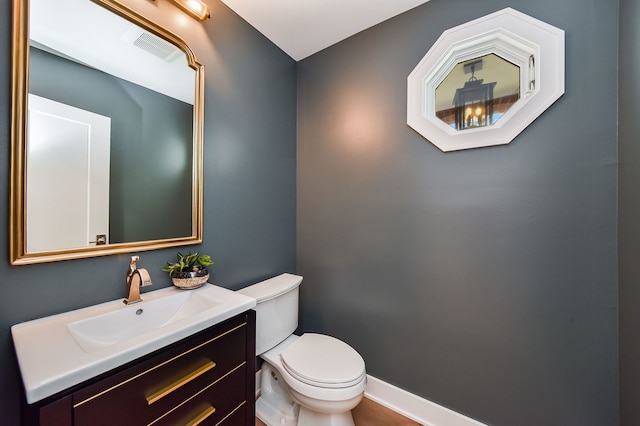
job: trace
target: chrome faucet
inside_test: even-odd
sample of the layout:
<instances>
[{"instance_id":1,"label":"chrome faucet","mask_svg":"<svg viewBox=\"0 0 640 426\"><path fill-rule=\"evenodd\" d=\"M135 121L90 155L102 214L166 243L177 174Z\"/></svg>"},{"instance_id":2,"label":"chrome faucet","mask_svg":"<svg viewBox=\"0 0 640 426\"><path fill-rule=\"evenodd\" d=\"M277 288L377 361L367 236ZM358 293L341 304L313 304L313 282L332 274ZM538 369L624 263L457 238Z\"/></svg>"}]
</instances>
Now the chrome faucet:
<instances>
[{"instance_id":1,"label":"chrome faucet","mask_svg":"<svg viewBox=\"0 0 640 426\"><path fill-rule=\"evenodd\" d=\"M122 301L126 304L132 304L142 302L140 295L140 288L143 287L153 285L149 274L147 270L142 268L137 268L136 264L139 259L139 256L132 256L126 278L126 283L128 287L129 293L127 298Z\"/></svg>"}]
</instances>

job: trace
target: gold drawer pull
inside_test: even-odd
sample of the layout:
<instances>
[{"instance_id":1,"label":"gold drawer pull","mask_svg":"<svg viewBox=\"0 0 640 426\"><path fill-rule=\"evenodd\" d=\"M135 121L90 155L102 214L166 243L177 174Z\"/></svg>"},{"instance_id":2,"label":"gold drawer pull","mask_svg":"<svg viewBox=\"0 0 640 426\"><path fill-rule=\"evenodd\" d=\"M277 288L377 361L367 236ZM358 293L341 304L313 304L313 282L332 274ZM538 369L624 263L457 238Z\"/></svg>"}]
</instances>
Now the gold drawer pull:
<instances>
[{"instance_id":1,"label":"gold drawer pull","mask_svg":"<svg viewBox=\"0 0 640 426\"><path fill-rule=\"evenodd\" d=\"M210 361L205 364L197 369L156 392L151 395L146 397L149 406L150 405L179 388L195 379L213 368L217 365L214 362Z\"/></svg>"},{"instance_id":2,"label":"gold drawer pull","mask_svg":"<svg viewBox=\"0 0 640 426\"><path fill-rule=\"evenodd\" d=\"M196 426L200 424L201 423L215 412L215 408L211 406L209 406L209 407L195 418L186 424L186 426Z\"/></svg>"}]
</instances>

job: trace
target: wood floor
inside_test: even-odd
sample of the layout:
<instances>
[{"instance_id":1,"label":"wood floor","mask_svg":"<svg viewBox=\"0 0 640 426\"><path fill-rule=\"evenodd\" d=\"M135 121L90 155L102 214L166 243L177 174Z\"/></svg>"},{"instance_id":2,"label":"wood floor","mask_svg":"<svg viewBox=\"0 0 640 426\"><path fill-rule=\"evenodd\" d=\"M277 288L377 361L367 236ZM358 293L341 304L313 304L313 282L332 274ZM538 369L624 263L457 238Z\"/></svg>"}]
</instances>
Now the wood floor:
<instances>
[{"instance_id":1,"label":"wood floor","mask_svg":"<svg viewBox=\"0 0 640 426\"><path fill-rule=\"evenodd\" d=\"M362 401L352 412L354 420L356 426L419 426L420 424L404 417L366 398L365 397ZM256 418L256 426L266 426L263 422Z\"/></svg>"}]
</instances>

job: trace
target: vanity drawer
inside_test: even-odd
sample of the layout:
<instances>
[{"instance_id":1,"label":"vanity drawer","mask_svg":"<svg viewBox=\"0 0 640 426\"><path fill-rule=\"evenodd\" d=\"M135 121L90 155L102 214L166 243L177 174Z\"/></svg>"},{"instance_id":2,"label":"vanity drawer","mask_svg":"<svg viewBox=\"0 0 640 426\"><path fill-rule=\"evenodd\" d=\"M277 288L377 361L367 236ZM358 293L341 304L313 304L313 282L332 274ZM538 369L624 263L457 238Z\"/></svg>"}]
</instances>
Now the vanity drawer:
<instances>
[{"instance_id":1,"label":"vanity drawer","mask_svg":"<svg viewBox=\"0 0 640 426\"><path fill-rule=\"evenodd\" d=\"M218 382L204 389L199 393L154 421L149 426L201 425L225 425L234 426L245 422L231 422L236 411L244 412L243 408L246 403L244 383L246 371L246 364L223 378Z\"/></svg>"},{"instance_id":2,"label":"vanity drawer","mask_svg":"<svg viewBox=\"0 0 640 426\"><path fill-rule=\"evenodd\" d=\"M211 397L219 382L232 383L242 396L238 403L244 400L245 391L247 340L247 322L241 322L188 341L164 353L76 392L73 395L73 416L75 425L146 425L189 400L196 395ZM236 377L237 383L231 381Z\"/></svg>"}]
</instances>

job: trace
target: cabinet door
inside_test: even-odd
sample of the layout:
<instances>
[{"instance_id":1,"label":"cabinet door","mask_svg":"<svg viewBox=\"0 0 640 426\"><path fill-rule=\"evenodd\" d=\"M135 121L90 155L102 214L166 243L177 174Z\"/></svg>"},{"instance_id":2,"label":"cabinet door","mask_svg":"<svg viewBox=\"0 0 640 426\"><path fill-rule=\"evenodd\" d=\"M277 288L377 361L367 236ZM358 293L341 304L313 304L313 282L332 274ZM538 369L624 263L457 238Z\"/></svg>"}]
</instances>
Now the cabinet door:
<instances>
[{"instance_id":1,"label":"cabinet door","mask_svg":"<svg viewBox=\"0 0 640 426\"><path fill-rule=\"evenodd\" d=\"M26 415L25 424L29 425L34 424L38 424L41 426L73 426L72 411L72 399L70 395L45 405L36 411L31 411L31 415ZM34 415L38 419L33 419Z\"/></svg>"}]
</instances>

